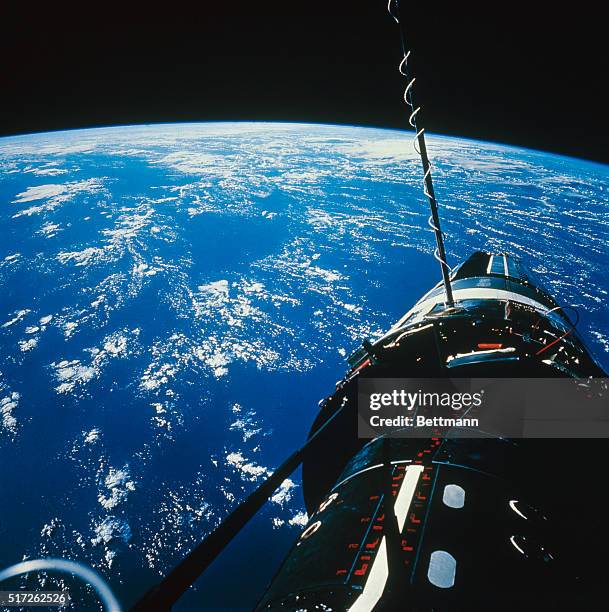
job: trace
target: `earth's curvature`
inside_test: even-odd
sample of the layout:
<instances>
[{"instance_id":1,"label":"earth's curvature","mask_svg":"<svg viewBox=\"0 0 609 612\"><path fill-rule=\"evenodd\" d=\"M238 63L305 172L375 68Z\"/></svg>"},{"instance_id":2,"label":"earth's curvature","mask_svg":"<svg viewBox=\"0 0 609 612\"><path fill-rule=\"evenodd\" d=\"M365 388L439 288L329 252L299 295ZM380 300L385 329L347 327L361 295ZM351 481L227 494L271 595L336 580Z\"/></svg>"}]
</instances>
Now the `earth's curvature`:
<instances>
[{"instance_id":1,"label":"earth's curvature","mask_svg":"<svg viewBox=\"0 0 609 612\"><path fill-rule=\"evenodd\" d=\"M0 138L0 568L27 557L60 556L83 560L101 572L127 604L169 569L305 437L319 401L345 371L344 357L366 337L374 337L396 320L439 277L418 160L411 147L411 134L367 128L292 124L221 123L123 127ZM577 306L581 316L579 331L604 368L608 368L609 167L544 153L467 140L433 137L428 139L451 265L480 248L519 254L561 304ZM297 474L285 483L249 528L212 568L190 600L245 607L253 604L306 519Z\"/></svg>"}]
</instances>

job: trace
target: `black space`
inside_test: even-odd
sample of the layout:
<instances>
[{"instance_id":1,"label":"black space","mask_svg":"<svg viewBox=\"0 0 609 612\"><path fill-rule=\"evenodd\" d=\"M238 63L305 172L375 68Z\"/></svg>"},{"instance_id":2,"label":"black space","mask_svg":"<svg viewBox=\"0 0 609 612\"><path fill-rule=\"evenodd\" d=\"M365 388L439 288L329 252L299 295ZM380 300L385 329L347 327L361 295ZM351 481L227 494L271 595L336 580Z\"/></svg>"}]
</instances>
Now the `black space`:
<instances>
[{"instance_id":1,"label":"black space","mask_svg":"<svg viewBox=\"0 0 609 612\"><path fill-rule=\"evenodd\" d=\"M175 2L142 9L100 3L73 11L50 4L43 10L31 5L6 10L0 32L3 84L0 125L1 135L104 125L185 121L232 120L277 120L406 127L406 113L401 101L402 80L395 68L400 58L398 31L382 0L358 3L324 4L291 1L274 11L265 3L246 4L225 3L226 9L201 7L195 11ZM609 67L604 20L590 11L554 2L550 11L532 14L531 6L508 3L487 3L485 11L456 2L450 9L439 4L403 2L418 87L418 103L423 106L422 120L428 131L509 143L609 162L606 79Z\"/></svg>"}]
</instances>

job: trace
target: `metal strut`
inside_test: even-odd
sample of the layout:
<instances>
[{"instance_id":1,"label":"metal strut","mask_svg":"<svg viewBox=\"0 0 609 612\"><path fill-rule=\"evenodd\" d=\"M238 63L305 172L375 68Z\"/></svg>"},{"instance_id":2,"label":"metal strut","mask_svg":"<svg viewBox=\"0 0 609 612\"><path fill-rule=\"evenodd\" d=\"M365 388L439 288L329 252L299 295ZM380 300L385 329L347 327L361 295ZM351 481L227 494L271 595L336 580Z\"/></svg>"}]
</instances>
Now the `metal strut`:
<instances>
[{"instance_id":1,"label":"metal strut","mask_svg":"<svg viewBox=\"0 0 609 612\"><path fill-rule=\"evenodd\" d=\"M421 108L414 105L413 87L416 79L410 75L408 68L408 60L411 53L407 48L404 28L400 19L399 0L388 0L388 11L399 27L403 57L397 70L407 79L407 85L404 92L404 100L410 108L409 124L413 127L415 134L412 145L421 158L424 176L424 192L428 199L431 211L428 223L435 235L436 241L436 248L433 255L440 263L446 298L446 304L449 308L454 306L454 302L450 278L450 267L447 262L443 234L441 230L437 203L431 175L431 164L428 157L426 145L424 128L418 128L417 116Z\"/></svg>"}]
</instances>

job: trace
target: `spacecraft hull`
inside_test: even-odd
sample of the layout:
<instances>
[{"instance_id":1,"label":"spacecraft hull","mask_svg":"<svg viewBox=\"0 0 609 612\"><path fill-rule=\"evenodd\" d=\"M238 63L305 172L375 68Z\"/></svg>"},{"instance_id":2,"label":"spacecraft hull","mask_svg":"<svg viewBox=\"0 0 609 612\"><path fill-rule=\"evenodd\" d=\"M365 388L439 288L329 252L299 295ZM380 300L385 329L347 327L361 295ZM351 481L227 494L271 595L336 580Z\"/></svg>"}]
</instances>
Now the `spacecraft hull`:
<instances>
[{"instance_id":1,"label":"spacecraft hull","mask_svg":"<svg viewBox=\"0 0 609 612\"><path fill-rule=\"evenodd\" d=\"M350 357L350 370L322 405L311 431L315 432L340 405L346 406L308 450L303 464L303 488L309 520L261 601L257 609L308 610L329 609L358 611L377 609L462 609L488 606L490 600L516 605L532 592L543 593L547 604L563 605L576 595L577 574L564 560L563 541L541 507L553 497L544 494L543 484L561 486L552 457L553 441L511 440L476 432L477 437L436 435L427 439L359 438L357 430L357 384L363 378L435 378L458 377L499 378L584 378L605 376L585 347L565 306L561 308L515 257L477 252L451 273L454 307L446 307L442 283L429 290L379 341L367 343Z\"/></svg>"}]
</instances>

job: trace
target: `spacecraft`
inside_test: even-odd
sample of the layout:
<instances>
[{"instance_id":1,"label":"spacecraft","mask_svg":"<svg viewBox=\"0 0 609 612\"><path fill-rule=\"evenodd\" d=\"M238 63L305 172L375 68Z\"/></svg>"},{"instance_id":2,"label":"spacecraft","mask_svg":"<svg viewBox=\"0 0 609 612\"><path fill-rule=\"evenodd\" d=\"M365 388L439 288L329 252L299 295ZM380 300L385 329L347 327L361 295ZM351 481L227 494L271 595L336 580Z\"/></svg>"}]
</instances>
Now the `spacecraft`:
<instances>
[{"instance_id":1,"label":"spacecraft","mask_svg":"<svg viewBox=\"0 0 609 612\"><path fill-rule=\"evenodd\" d=\"M368 440L357 437L357 387L363 378L532 377L547 379L569 377L576 379L605 376L576 334L572 322L549 294L538 287L519 260L507 255L477 252L455 269L450 278L455 304L448 308L441 283L428 292L380 339L351 355L351 369L323 404L311 431L316 432L342 405L346 406L316 440L303 462L303 488L309 520L259 605L257 610L416 610L497 609L504 605L524 607L531 593L544 594L544 610L551 603L563 605L576 589L573 567L565 566L561 554L561 536L538 504L536 492L543 487L543 469L538 457L542 444L536 440L513 440L492 436L449 438L440 433L427 439L380 437ZM540 468L531 473L530 465Z\"/></svg>"}]
</instances>

